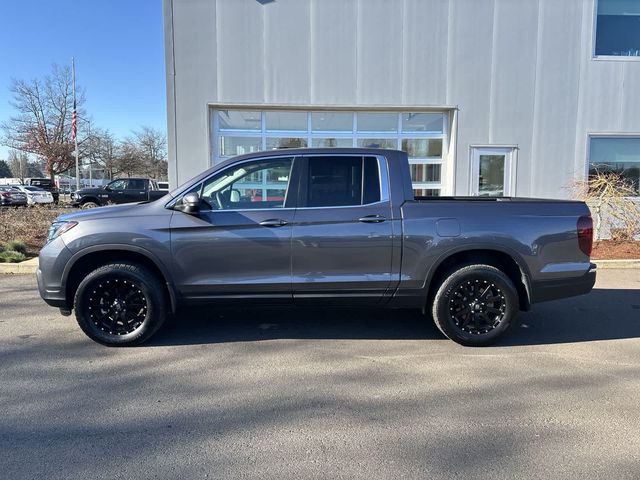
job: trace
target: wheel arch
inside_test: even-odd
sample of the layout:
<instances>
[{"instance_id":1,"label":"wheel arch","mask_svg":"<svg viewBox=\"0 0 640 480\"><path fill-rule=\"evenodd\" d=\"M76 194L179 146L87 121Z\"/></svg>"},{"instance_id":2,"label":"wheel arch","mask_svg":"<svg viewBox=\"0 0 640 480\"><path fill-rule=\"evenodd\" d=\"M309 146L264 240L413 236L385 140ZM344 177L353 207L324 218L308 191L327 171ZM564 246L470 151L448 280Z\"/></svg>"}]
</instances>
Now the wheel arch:
<instances>
[{"instance_id":1,"label":"wheel arch","mask_svg":"<svg viewBox=\"0 0 640 480\"><path fill-rule=\"evenodd\" d=\"M145 249L136 246L115 244L117 245L103 245L85 248L72 256L65 268L63 273L62 284L68 304L73 306L73 298L80 283L87 274L99 267L106 264L121 261L127 261L140 264L150 269L162 281L170 300L171 311L175 313L177 306L177 296L169 273L167 269L154 254Z\"/></svg>"},{"instance_id":2,"label":"wheel arch","mask_svg":"<svg viewBox=\"0 0 640 480\"><path fill-rule=\"evenodd\" d=\"M426 282L427 294L427 304L431 303L439 286L450 270L461 264L481 263L493 266L504 272L514 284L518 293L520 309L526 311L530 309L531 299L529 280L529 271L525 262L520 259L513 253L491 247L477 247L457 250L442 256L434 265L430 271Z\"/></svg>"},{"instance_id":3,"label":"wheel arch","mask_svg":"<svg viewBox=\"0 0 640 480\"><path fill-rule=\"evenodd\" d=\"M77 204L82 205L88 202L92 202L97 204L98 206L102 206L102 202L96 197L92 196L87 196L81 198Z\"/></svg>"}]
</instances>

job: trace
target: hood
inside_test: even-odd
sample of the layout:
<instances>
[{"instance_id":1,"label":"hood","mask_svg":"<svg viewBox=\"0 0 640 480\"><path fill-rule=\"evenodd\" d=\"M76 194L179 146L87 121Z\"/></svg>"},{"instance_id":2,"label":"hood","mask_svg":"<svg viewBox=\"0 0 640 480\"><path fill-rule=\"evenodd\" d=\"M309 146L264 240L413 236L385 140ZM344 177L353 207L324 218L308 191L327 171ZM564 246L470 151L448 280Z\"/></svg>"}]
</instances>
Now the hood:
<instances>
[{"instance_id":1,"label":"hood","mask_svg":"<svg viewBox=\"0 0 640 480\"><path fill-rule=\"evenodd\" d=\"M148 203L126 203L128 204L112 205L102 207L98 207L85 210L80 210L76 212L59 215L58 220L67 221L77 221L90 220L102 218L119 217L132 217L146 214Z\"/></svg>"},{"instance_id":2,"label":"hood","mask_svg":"<svg viewBox=\"0 0 640 480\"><path fill-rule=\"evenodd\" d=\"M82 196L92 194L100 194L108 193L102 188L83 188L79 190L77 190L74 192L76 196Z\"/></svg>"}]
</instances>

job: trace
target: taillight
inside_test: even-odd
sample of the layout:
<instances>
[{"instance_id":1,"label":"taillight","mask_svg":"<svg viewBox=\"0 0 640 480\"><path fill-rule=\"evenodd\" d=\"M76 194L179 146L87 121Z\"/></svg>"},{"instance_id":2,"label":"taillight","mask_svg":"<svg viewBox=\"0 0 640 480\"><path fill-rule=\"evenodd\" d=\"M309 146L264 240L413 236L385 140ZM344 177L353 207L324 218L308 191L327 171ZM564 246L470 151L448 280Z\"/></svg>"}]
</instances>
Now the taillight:
<instances>
[{"instance_id":1,"label":"taillight","mask_svg":"<svg viewBox=\"0 0 640 480\"><path fill-rule=\"evenodd\" d=\"M577 230L578 242L580 250L588 256L590 256L592 251L593 241L593 221L591 216L582 216L578 218L577 226Z\"/></svg>"}]
</instances>

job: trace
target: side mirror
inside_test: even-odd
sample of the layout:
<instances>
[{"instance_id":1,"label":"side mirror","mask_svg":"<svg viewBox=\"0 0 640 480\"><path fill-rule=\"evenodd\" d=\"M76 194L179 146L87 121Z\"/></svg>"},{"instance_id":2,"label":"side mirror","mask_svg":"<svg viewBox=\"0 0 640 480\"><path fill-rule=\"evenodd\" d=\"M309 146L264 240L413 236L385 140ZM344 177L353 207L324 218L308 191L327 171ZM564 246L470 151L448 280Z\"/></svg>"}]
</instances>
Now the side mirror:
<instances>
[{"instance_id":1,"label":"side mirror","mask_svg":"<svg viewBox=\"0 0 640 480\"><path fill-rule=\"evenodd\" d=\"M200 199L198 193L193 192L187 194L183 196L182 200L182 204L180 210L186 213L192 214L198 212L200 208Z\"/></svg>"},{"instance_id":2,"label":"side mirror","mask_svg":"<svg viewBox=\"0 0 640 480\"><path fill-rule=\"evenodd\" d=\"M111 191L111 187L110 189L109 185L105 185L104 188L105 191Z\"/></svg>"}]
</instances>

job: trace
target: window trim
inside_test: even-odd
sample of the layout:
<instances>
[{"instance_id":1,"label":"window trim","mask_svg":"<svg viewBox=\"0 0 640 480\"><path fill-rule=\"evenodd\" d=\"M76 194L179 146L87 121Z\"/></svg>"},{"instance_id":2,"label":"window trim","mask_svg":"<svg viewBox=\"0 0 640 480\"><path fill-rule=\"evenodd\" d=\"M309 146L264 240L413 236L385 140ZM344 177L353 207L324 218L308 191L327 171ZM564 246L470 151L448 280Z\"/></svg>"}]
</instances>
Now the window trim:
<instances>
[{"instance_id":1,"label":"window trim","mask_svg":"<svg viewBox=\"0 0 640 480\"><path fill-rule=\"evenodd\" d=\"M597 28L598 4L600 0L594 0L593 4L592 19L592 27L591 32L592 36L591 41L591 60L596 61L630 62L636 62L640 61L640 56L605 55L596 55Z\"/></svg>"}]
</instances>

